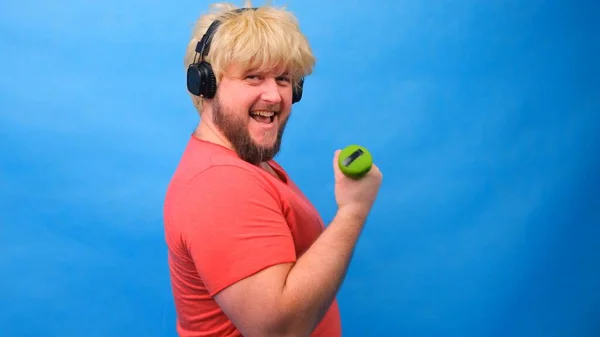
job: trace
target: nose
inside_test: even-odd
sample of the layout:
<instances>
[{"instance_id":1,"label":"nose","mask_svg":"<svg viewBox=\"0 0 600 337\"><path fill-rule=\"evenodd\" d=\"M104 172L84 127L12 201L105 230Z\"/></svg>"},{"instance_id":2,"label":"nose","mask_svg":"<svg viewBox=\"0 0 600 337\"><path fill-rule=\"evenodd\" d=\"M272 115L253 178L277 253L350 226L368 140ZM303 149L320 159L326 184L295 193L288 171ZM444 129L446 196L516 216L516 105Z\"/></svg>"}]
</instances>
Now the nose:
<instances>
[{"instance_id":1,"label":"nose","mask_svg":"<svg viewBox=\"0 0 600 337\"><path fill-rule=\"evenodd\" d=\"M267 78L263 83L263 91L261 99L272 104L276 104L280 103L282 99L279 87L275 78Z\"/></svg>"}]
</instances>

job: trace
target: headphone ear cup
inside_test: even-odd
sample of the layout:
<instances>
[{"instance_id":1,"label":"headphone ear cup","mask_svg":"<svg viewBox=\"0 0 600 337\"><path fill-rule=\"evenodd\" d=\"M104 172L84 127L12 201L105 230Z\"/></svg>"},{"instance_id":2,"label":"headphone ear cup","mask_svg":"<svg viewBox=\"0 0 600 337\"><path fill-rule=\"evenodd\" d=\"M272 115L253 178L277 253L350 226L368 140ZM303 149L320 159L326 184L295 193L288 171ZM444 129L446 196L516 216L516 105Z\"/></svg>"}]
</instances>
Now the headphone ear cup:
<instances>
[{"instance_id":1,"label":"headphone ear cup","mask_svg":"<svg viewBox=\"0 0 600 337\"><path fill-rule=\"evenodd\" d=\"M303 92L304 78L301 78L296 86L294 86L293 91L292 104L299 102L301 100Z\"/></svg>"},{"instance_id":2,"label":"headphone ear cup","mask_svg":"<svg viewBox=\"0 0 600 337\"><path fill-rule=\"evenodd\" d=\"M204 98L210 99L214 98L216 93L217 87L216 79L214 73L210 64L205 62L199 63L199 68L201 75L201 90Z\"/></svg>"},{"instance_id":3,"label":"headphone ear cup","mask_svg":"<svg viewBox=\"0 0 600 337\"><path fill-rule=\"evenodd\" d=\"M187 76L187 85L188 91L194 95L199 96L210 99L214 97L216 93L216 79L212 70L212 67L207 63L203 62L198 64L192 64L188 67Z\"/></svg>"},{"instance_id":4,"label":"headphone ear cup","mask_svg":"<svg viewBox=\"0 0 600 337\"><path fill-rule=\"evenodd\" d=\"M200 96L201 92L201 83L202 81L200 72L198 68L198 64L189 64L187 71L187 88L190 93L196 96Z\"/></svg>"}]
</instances>

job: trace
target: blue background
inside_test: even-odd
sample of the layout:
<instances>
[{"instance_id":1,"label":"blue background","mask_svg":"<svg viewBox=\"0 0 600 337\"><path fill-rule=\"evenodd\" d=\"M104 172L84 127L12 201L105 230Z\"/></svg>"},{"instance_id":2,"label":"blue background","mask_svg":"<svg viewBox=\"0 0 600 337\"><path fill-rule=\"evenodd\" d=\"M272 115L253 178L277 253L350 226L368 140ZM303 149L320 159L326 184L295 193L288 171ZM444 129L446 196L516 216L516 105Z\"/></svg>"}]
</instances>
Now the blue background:
<instances>
[{"instance_id":1,"label":"blue background","mask_svg":"<svg viewBox=\"0 0 600 337\"><path fill-rule=\"evenodd\" d=\"M334 149L357 142L371 149L384 174L384 184L339 296L345 336L600 336L600 137L596 132L600 124L598 5L590 1L379 1L375 2L290 0L285 4L297 15L319 61L314 74L307 81L303 101L295 107L279 159L329 222L334 212L331 160ZM208 5L207 1L57 1L23 0L0 3L0 267L0 335L11 336L176 336L161 217L164 191L197 118L185 90L183 56L193 22Z\"/></svg>"}]
</instances>

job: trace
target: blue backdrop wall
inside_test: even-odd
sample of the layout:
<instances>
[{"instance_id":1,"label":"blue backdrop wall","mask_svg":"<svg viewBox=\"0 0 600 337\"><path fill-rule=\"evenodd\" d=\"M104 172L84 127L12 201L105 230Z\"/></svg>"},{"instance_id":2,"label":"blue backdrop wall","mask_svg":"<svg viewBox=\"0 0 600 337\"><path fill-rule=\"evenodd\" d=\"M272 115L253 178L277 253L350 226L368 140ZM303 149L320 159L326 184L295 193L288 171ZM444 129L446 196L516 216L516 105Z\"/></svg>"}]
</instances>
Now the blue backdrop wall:
<instances>
[{"instance_id":1,"label":"blue backdrop wall","mask_svg":"<svg viewBox=\"0 0 600 337\"><path fill-rule=\"evenodd\" d=\"M334 149L357 142L371 149L385 176L381 193L357 250L340 297L345 336L588 336L600 336L600 137L596 132L600 123L599 39L596 31L599 6L591 1L379 1L375 2L292 0L283 3L296 13L319 61L314 74L307 81L304 100L295 108L279 159L328 221L334 213L331 159ZM0 3L0 103L0 336L21 336L176 336L161 221L164 190L197 119L185 91L182 57L194 19L209 6L207 1L57 1L23 0Z\"/></svg>"}]
</instances>

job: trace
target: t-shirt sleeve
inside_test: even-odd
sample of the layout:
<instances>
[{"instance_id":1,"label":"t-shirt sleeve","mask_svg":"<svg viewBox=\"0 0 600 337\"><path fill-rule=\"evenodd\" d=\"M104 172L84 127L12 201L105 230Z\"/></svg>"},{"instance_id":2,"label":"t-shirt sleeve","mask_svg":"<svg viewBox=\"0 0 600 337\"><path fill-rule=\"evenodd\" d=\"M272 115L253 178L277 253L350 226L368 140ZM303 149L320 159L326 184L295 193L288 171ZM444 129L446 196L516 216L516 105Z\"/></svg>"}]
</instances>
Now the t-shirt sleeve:
<instances>
[{"instance_id":1,"label":"t-shirt sleeve","mask_svg":"<svg viewBox=\"0 0 600 337\"><path fill-rule=\"evenodd\" d=\"M237 166L219 166L210 168L194 178L181 200L178 218L182 222L183 238L197 270L211 296L232 284L259 271L277 264L296 261L296 257L293 239L274 188L255 173Z\"/></svg>"}]
</instances>

